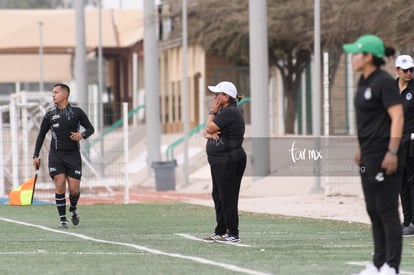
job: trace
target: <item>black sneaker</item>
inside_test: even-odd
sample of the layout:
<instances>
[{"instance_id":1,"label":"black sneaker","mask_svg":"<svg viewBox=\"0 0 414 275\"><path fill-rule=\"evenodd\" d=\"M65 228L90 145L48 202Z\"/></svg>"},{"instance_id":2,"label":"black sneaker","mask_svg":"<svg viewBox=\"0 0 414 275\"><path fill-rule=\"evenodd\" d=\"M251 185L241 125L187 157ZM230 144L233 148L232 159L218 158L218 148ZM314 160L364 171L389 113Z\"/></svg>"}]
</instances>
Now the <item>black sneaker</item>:
<instances>
[{"instance_id":1,"label":"black sneaker","mask_svg":"<svg viewBox=\"0 0 414 275\"><path fill-rule=\"evenodd\" d=\"M241 242L240 238L237 236L233 236L226 233L226 234L219 237L214 240L215 242L222 243L226 243L230 244L239 243Z\"/></svg>"},{"instance_id":2,"label":"black sneaker","mask_svg":"<svg viewBox=\"0 0 414 275\"><path fill-rule=\"evenodd\" d=\"M76 209L72 211L70 211L71 215L71 220L73 224L74 226L75 224L75 226L79 224L79 215L77 213Z\"/></svg>"},{"instance_id":3,"label":"black sneaker","mask_svg":"<svg viewBox=\"0 0 414 275\"><path fill-rule=\"evenodd\" d=\"M223 236L221 235L219 235L215 233L214 233L209 236L203 239L202 240L202 241L207 242L213 242L217 239Z\"/></svg>"},{"instance_id":4,"label":"black sneaker","mask_svg":"<svg viewBox=\"0 0 414 275\"><path fill-rule=\"evenodd\" d=\"M410 237L414 236L414 224L412 223L411 222L408 226L404 226L402 230L402 236L405 237Z\"/></svg>"},{"instance_id":5,"label":"black sneaker","mask_svg":"<svg viewBox=\"0 0 414 275\"><path fill-rule=\"evenodd\" d=\"M60 221L60 223L58 227L60 229L68 229L68 226L67 221Z\"/></svg>"}]
</instances>

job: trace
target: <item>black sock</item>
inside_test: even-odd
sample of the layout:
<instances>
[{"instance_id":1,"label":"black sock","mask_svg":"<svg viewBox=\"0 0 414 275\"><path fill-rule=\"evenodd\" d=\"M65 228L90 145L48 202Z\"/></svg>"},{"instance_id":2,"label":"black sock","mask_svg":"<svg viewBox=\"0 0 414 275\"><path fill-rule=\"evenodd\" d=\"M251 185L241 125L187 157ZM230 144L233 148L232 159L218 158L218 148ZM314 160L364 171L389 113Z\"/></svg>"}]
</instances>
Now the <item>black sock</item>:
<instances>
[{"instance_id":1,"label":"black sock","mask_svg":"<svg viewBox=\"0 0 414 275\"><path fill-rule=\"evenodd\" d=\"M70 211L76 210L76 208L80 195L80 193L79 193L75 196L74 196L71 194L69 194L70 207L69 210Z\"/></svg>"},{"instance_id":2,"label":"black sock","mask_svg":"<svg viewBox=\"0 0 414 275\"><path fill-rule=\"evenodd\" d=\"M65 194L57 194L56 192L55 197L56 205L60 219L60 221L66 221L66 201Z\"/></svg>"}]
</instances>

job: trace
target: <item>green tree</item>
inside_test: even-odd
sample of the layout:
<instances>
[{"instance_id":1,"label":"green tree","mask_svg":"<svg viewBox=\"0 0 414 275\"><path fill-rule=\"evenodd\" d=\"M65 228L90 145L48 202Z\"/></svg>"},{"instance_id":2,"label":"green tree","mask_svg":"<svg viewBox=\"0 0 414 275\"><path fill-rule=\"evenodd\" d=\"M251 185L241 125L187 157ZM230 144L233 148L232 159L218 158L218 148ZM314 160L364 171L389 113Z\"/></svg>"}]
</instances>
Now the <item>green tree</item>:
<instances>
[{"instance_id":1,"label":"green tree","mask_svg":"<svg viewBox=\"0 0 414 275\"><path fill-rule=\"evenodd\" d=\"M397 0L384 1L380 0L321 0L321 50L330 52L330 83L333 83L336 70L343 52L341 47L343 43L351 42L361 35L367 33L377 34L383 38L386 44L402 47L412 42L414 34L410 30L414 12L414 3L408 2L403 5ZM277 67L282 76L286 101L285 114L285 133L289 134L294 133L294 124L296 117L297 95L302 73L310 61L313 52L314 30L314 0L267 0L268 10L268 34L269 66ZM249 65L249 49L248 0L188 0L188 15L190 43L200 44L208 53L223 57L239 65ZM179 17L181 12L181 0L163 1L171 7L171 13L166 16ZM181 19L173 20L175 37L181 34Z\"/></svg>"},{"instance_id":2,"label":"green tree","mask_svg":"<svg viewBox=\"0 0 414 275\"><path fill-rule=\"evenodd\" d=\"M290 1L286 0L268 1L268 31L269 53L269 65L277 67L282 75L285 96L287 100L285 119L285 133L294 133L294 124L296 116L296 107L297 93L300 82L300 76L310 60L313 44L313 18L312 5L313 1L309 0ZM189 4L189 30L190 42L202 45L207 52L227 59L239 65L249 65L249 43L248 0L221 1L217 0L191 0ZM173 11L181 8L178 0L168 1ZM179 19L178 22L176 31L180 32ZM295 1L295 8L291 7Z\"/></svg>"}]
</instances>

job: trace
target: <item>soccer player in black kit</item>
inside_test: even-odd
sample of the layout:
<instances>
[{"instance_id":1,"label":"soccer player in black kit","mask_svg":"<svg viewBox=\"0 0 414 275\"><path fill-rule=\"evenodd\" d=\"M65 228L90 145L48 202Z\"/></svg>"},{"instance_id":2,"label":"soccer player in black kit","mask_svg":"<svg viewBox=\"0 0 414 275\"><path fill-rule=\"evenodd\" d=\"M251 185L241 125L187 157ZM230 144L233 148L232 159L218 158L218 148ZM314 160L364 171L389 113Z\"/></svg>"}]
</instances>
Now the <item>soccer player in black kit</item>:
<instances>
[{"instance_id":1,"label":"soccer player in black kit","mask_svg":"<svg viewBox=\"0 0 414 275\"><path fill-rule=\"evenodd\" d=\"M359 166L366 208L372 224L372 231L374 246L373 264L369 264L359 275L380 274L398 274L402 251L402 233L398 208L398 198L401 187L405 161L405 149L400 150L400 143L403 131L404 118L401 98L395 80L386 72L380 68L385 62L383 58L394 53L393 49L385 47L382 40L374 35L363 35L353 43L342 45L345 52L352 54L352 65L354 70L361 73L354 101L357 119L358 139L360 147L355 156L355 161Z\"/></svg>"},{"instance_id":2,"label":"soccer player in black kit","mask_svg":"<svg viewBox=\"0 0 414 275\"><path fill-rule=\"evenodd\" d=\"M412 57L408 55L399 55L395 62L395 71L398 76L396 80L402 99L404 114L404 127L402 141L403 147L407 152L406 157L406 162L401 192L401 200L403 216L402 233L403 237L412 236L414 235L414 81L413 77L414 73L414 63Z\"/></svg>"},{"instance_id":3,"label":"soccer player in black kit","mask_svg":"<svg viewBox=\"0 0 414 275\"><path fill-rule=\"evenodd\" d=\"M41 123L35 146L33 157L33 164L37 169L40 164L39 154L46 135L49 130L53 131L50 145L49 160L48 166L50 175L55 184L55 196L56 204L60 220L59 228L65 229L68 228L66 216L66 182L68 183L71 220L74 226L79 223L79 217L77 211L77 205L80 195L80 181L82 174L82 164L79 146L79 140L87 138L94 133L94 129L87 116L81 108L70 105L68 100L70 93L70 88L66 84L60 83L54 85L52 95L55 106L47 111ZM84 132L80 132L80 125L84 128Z\"/></svg>"}]
</instances>

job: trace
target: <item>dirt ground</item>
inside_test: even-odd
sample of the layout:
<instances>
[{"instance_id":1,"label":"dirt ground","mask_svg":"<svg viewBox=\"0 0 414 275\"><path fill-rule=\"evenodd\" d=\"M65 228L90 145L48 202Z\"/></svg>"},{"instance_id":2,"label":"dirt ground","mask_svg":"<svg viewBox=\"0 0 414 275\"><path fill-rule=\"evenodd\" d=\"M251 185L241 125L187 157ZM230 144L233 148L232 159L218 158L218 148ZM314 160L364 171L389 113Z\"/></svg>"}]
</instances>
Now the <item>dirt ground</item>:
<instances>
[{"instance_id":1,"label":"dirt ground","mask_svg":"<svg viewBox=\"0 0 414 275\"><path fill-rule=\"evenodd\" d=\"M273 214L339 220L353 222L369 223L369 219L365 209L365 206L362 194L359 192L354 195L329 195L323 190L314 191L314 183L312 179L295 178L291 177L282 179L280 178L267 177L260 179L244 178L241 189L239 203L239 210L244 211ZM192 184L186 187L181 187L178 192L193 194L197 193L207 194L211 194L211 184L209 179L199 179ZM189 203L210 206L214 206L211 197L204 198L191 198L185 201Z\"/></svg>"}]
</instances>

